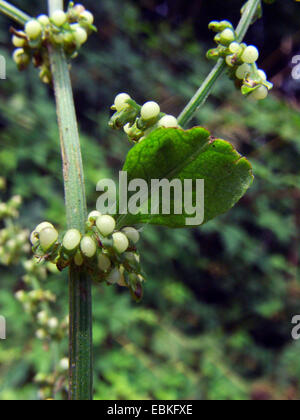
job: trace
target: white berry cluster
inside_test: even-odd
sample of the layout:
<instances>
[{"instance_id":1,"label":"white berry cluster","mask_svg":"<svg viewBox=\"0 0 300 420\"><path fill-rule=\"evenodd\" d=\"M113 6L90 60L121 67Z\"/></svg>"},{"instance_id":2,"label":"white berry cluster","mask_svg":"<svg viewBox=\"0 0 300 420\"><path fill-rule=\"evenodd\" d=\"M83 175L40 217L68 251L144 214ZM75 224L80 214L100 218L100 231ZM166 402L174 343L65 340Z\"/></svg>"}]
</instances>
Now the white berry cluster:
<instances>
[{"instance_id":1,"label":"white berry cluster","mask_svg":"<svg viewBox=\"0 0 300 420\"><path fill-rule=\"evenodd\" d=\"M131 142L135 143L143 141L152 131L160 127L167 128L177 128L179 127L177 119L173 116L162 113L159 105L155 102L151 101L147 102L142 106L138 105L127 93L121 93L116 96L112 110L116 111L112 117L109 124L112 129L123 129Z\"/></svg>"},{"instance_id":2,"label":"white berry cluster","mask_svg":"<svg viewBox=\"0 0 300 420\"><path fill-rule=\"evenodd\" d=\"M267 79L266 73L258 68L256 63L259 57L259 50L253 45L248 46L247 44L238 42L236 34L232 24L228 21L222 21L220 22L214 21L210 23L209 28L217 33L214 39L218 46L217 48L209 50L207 54L208 58L213 59L224 58L228 67L230 76L241 89L242 94L246 95L256 100L261 100L266 98L269 92L273 87L272 83L268 82Z\"/></svg>"},{"instance_id":3,"label":"white berry cluster","mask_svg":"<svg viewBox=\"0 0 300 420\"><path fill-rule=\"evenodd\" d=\"M33 246L33 251L37 259L54 263L60 271L69 266L74 265L87 271L96 282L106 282L108 285L117 284L124 287L128 287L131 293L136 300L140 300L142 296L142 285L144 278L141 273L140 257L137 252L136 245L140 238L139 232L134 227L125 227L120 231L116 230L116 221L111 215L103 215L97 211L94 211L89 214L86 224L86 231L83 236L77 229L70 229L60 238L58 232L50 222L44 222L37 226L31 234L31 242Z\"/></svg>"},{"instance_id":4,"label":"white berry cluster","mask_svg":"<svg viewBox=\"0 0 300 420\"><path fill-rule=\"evenodd\" d=\"M40 78L45 83L51 83L51 73L47 47L49 42L63 47L66 54L69 59L76 57L79 49L87 40L92 31L97 29L93 26L94 18L92 13L85 9L83 5L70 2L67 12L59 10L53 12L51 16L41 15L34 19L29 20L26 24L23 31L18 31L13 29L12 43L16 48L13 54L14 60L20 70L26 69L32 60L34 66L40 69Z\"/></svg>"}]
</instances>

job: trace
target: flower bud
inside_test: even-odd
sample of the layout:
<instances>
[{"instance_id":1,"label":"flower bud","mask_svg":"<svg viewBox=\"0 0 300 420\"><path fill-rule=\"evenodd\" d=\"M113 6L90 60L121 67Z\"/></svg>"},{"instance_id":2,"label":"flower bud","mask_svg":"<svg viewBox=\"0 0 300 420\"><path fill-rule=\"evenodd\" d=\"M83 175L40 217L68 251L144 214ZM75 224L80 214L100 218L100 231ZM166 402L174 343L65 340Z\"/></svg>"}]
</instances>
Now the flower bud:
<instances>
[{"instance_id":1,"label":"flower bud","mask_svg":"<svg viewBox=\"0 0 300 420\"><path fill-rule=\"evenodd\" d=\"M46 311L42 311L37 314L37 319L40 324L46 324L48 321L48 315Z\"/></svg>"},{"instance_id":2,"label":"flower bud","mask_svg":"<svg viewBox=\"0 0 300 420\"><path fill-rule=\"evenodd\" d=\"M241 80L244 80L251 71L251 66L248 64L244 64L240 66L239 66L236 71L236 77Z\"/></svg>"},{"instance_id":3,"label":"flower bud","mask_svg":"<svg viewBox=\"0 0 300 420\"><path fill-rule=\"evenodd\" d=\"M67 358L63 358L60 362L59 364L61 369L67 371L69 368L69 359Z\"/></svg>"},{"instance_id":4,"label":"flower bud","mask_svg":"<svg viewBox=\"0 0 300 420\"><path fill-rule=\"evenodd\" d=\"M121 281L121 278L122 276L118 268L114 268L108 275L106 278L107 283L112 284L116 284Z\"/></svg>"},{"instance_id":5,"label":"flower bud","mask_svg":"<svg viewBox=\"0 0 300 420\"><path fill-rule=\"evenodd\" d=\"M120 93L122 94L117 95L114 102L115 107L118 113L119 112L120 112L129 106L127 102L127 101L132 98L127 94L125 93Z\"/></svg>"},{"instance_id":6,"label":"flower bud","mask_svg":"<svg viewBox=\"0 0 300 420\"><path fill-rule=\"evenodd\" d=\"M261 100L265 99L268 95L268 89L264 86L260 86L250 94L250 97L256 100Z\"/></svg>"},{"instance_id":7,"label":"flower bud","mask_svg":"<svg viewBox=\"0 0 300 420\"><path fill-rule=\"evenodd\" d=\"M54 317L50 319L49 320L47 324L49 328L53 330L57 328L59 324L58 319Z\"/></svg>"},{"instance_id":8,"label":"flower bud","mask_svg":"<svg viewBox=\"0 0 300 420\"><path fill-rule=\"evenodd\" d=\"M80 245L83 255L87 257L87 258L91 258L95 256L97 249L95 241L90 237L89 236L85 236L81 241Z\"/></svg>"},{"instance_id":9,"label":"flower bud","mask_svg":"<svg viewBox=\"0 0 300 420\"><path fill-rule=\"evenodd\" d=\"M170 115L165 115L167 116L162 117L158 123L159 128L160 127L169 128L178 128L178 122L176 118L174 116Z\"/></svg>"},{"instance_id":10,"label":"flower bud","mask_svg":"<svg viewBox=\"0 0 300 420\"><path fill-rule=\"evenodd\" d=\"M240 52L241 52L241 47L239 43L237 42L232 42L229 47L229 49L232 54L236 54Z\"/></svg>"},{"instance_id":11,"label":"flower bud","mask_svg":"<svg viewBox=\"0 0 300 420\"><path fill-rule=\"evenodd\" d=\"M76 42L79 46L83 44L87 41L88 37L86 30L82 28L76 24L75 23L76 27L74 28L74 32L73 34Z\"/></svg>"},{"instance_id":12,"label":"flower bud","mask_svg":"<svg viewBox=\"0 0 300 420\"><path fill-rule=\"evenodd\" d=\"M220 35L220 40L223 45L228 45L233 42L236 38L234 31L232 29L226 28L228 29L223 30Z\"/></svg>"},{"instance_id":13,"label":"flower bud","mask_svg":"<svg viewBox=\"0 0 300 420\"><path fill-rule=\"evenodd\" d=\"M244 51L241 58L244 63L251 64L255 63L258 59L259 57L259 53L258 49L254 46L248 46Z\"/></svg>"},{"instance_id":14,"label":"flower bud","mask_svg":"<svg viewBox=\"0 0 300 420\"><path fill-rule=\"evenodd\" d=\"M115 229L116 225L116 223L115 219L111 216L107 215L102 215L104 216L99 217L96 222L96 225L99 231L102 235L106 237L112 234Z\"/></svg>"},{"instance_id":15,"label":"flower bud","mask_svg":"<svg viewBox=\"0 0 300 420\"><path fill-rule=\"evenodd\" d=\"M84 261L83 257L81 253L82 252L77 252L74 258L75 265L79 267L83 265Z\"/></svg>"},{"instance_id":16,"label":"flower bud","mask_svg":"<svg viewBox=\"0 0 300 420\"><path fill-rule=\"evenodd\" d=\"M98 211L92 211L88 216L88 221L90 222L94 222L101 216L103 215Z\"/></svg>"},{"instance_id":17,"label":"flower bud","mask_svg":"<svg viewBox=\"0 0 300 420\"><path fill-rule=\"evenodd\" d=\"M39 340L43 340L47 338L47 332L43 329L38 329L36 332L36 336Z\"/></svg>"},{"instance_id":18,"label":"flower bud","mask_svg":"<svg viewBox=\"0 0 300 420\"><path fill-rule=\"evenodd\" d=\"M13 59L17 65L20 70L23 70L29 65L30 61L30 56L28 53L27 54L23 48L19 48L15 50L13 54Z\"/></svg>"},{"instance_id":19,"label":"flower bud","mask_svg":"<svg viewBox=\"0 0 300 420\"><path fill-rule=\"evenodd\" d=\"M27 42L26 39L23 38L15 35L12 38L12 42L15 47L20 48L25 46Z\"/></svg>"},{"instance_id":20,"label":"flower bud","mask_svg":"<svg viewBox=\"0 0 300 420\"><path fill-rule=\"evenodd\" d=\"M94 17L92 13L90 11L86 10L80 14L80 18L84 20L89 24L92 25L94 21Z\"/></svg>"},{"instance_id":21,"label":"flower bud","mask_svg":"<svg viewBox=\"0 0 300 420\"><path fill-rule=\"evenodd\" d=\"M105 254L100 254L98 257L98 266L101 271L105 272L109 270L111 266L111 261L108 256L104 255Z\"/></svg>"},{"instance_id":22,"label":"flower bud","mask_svg":"<svg viewBox=\"0 0 300 420\"><path fill-rule=\"evenodd\" d=\"M257 72L258 75L262 81L266 81L267 80L267 76L265 72L264 71L259 69Z\"/></svg>"},{"instance_id":23,"label":"flower bud","mask_svg":"<svg viewBox=\"0 0 300 420\"><path fill-rule=\"evenodd\" d=\"M81 239L81 233L76 229L71 229L67 231L63 239L63 246L67 252L68 251L71 252L75 250L79 246Z\"/></svg>"},{"instance_id":24,"label":"flower bud","mask_svg":"<svg viewBox=\"0 0 300 420\"><path fill-rule=\"evenodd\" d=\"M120 254L124 253L128 248L129 247L129 243L128 239L125 234L124 234L120 232L117 232L113 234L113 245L115 250Z\"/></svg>"},{"instance_id":25,"label":"flower bud","mask_svg":"<svg viewBox=\"0 0 300 420\"><path fill-rule=\"evenodd\" d=\"M38 17L37 19L38 21L41 25L46 26L50 24L50 21L48 16L44 14L43 14L39 16Z\"/></svg>"},{"instance_id":26,"label":"flower bud","mask_svg":"<svg viewBox=\"0 0 300 420\"><path fill-rule=\"evenodd\" d=\"M54 245L58 238L58 233L55 228L47 227L48 228L44 228L39 234L40 245L44 252L48 252L50 248Z\"/></svg>"},{"instance_id":27,"label":"flower bud","mask_svg":"<svg viewBox=\"0 0 300 420\"><path fill-rule=\"evenodd\" d=\"M66 21L67 19L67 15L63 12L65 11L59 10L55 10L51 15L51 19L54 24L59 27L63 25Z\"/></svg>"},{"instance_id":28,"label":"flower bud","mask_svg":"<svg viewBox=\"0 0 300 420\"><path fill-rule=\"evenodd\" d=\"M127 227L123 229L122 228L122 232L126 235L129 240L135 244L137 244L138 243L140 239L140 235L138 231L135 228L131 227Z\"/></svg>"},{"instance_id":29,"label":"flower bud","mask_svg":"<svg viewBox=\"0 0 300 420\"><path fill-rule=\"evenodd\" d=\"M34 40L40 37L42 33L43 28L38 20L33 19L29 21L28 21L25 26L25 31L30 40Z\"/></svg>"},{"instance_id":30,"label":"flower bud","mask_svg":"<svg viewBox=\"0 0 300 420\"><path fill-rule=\"evenodd\" d=\"M146 120L151 120L158 117L160 113L160 107L156 102L150 101L146 103L145 103L142 108L141 111L141 116L143 120L148 121Z\"/></svg>"}]
</instances>

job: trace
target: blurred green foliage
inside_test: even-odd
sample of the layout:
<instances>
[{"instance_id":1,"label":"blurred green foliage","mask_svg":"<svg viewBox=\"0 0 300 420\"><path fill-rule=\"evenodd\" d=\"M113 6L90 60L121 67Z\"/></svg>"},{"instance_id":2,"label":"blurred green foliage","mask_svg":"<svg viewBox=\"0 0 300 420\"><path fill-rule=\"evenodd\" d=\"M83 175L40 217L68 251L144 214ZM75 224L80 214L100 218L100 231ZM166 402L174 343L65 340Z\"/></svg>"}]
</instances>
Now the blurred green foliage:
<instances>
[{"instance_id":1,"label":"blurred green foliage","mask_svg":"<svg viewBox=\"0 0 300 420\"><path fill-rule=\"evenodd\" d=\"M285 399L299 399L300 364L299 359L300 342L293 342L290 335L292 316L299 313L300 288L298 271L299 255L300 206L299 201L300 117L299 110L278 93L258 105L242 98L225 76L217 85L210 100L197 116L194 122L209 129L216 136L231 141L239 151L247 156L253 165L256 179L249 193L232 211L199 229L179 230L145 227L142 236L141 250L148 279L144 301L138 305L132 302L127 294L114 288L101 287L94 290L95 399L206 399L210 400ZM103 0L99 2L86 1L86 5L95 13L99 30L72 68L73 82L82 135L82 143L89 207L94 209L97 196L95 185L100 178L110 176L117 177L129 147L122 133L114 133L108 129L109 109L115 95L121 91L129 91L140 102L150 99L160 102L165 113L177 114L204 78L210 66L204 58L207 45L194 36L195 22L192 15L179 23L156 12L155 7L163 3L155 1L117 1ZM23 196L24 202L19 223L30 229L42 220L48 219L58 225L65 226L61 164L58 133L52 93L41 85L34 70L19 75L10 56L8 21L0 17L0 53L7 58L7 81L0 81L0 172L8 181L7 197L17 193ZM8 319L8 340L0 342L0 399L38 399L38 388L33 379L37 372L51 372L60 359L67 355L67 339L56 348L44 347L35 338L35 327L14 297L14 292L23 288L23 267L0 267L1 288L0 299L0 313ZM56 314L63 316L67 313L67 277L51 275L45 286L57 294ZM32 14L42 12L39 1L14 1ZM231 8L239 9L240 1L230 1ZM200 23L205 29L209 19L203 15ZM287 28L283 25L279 36L285 37Z\"/></svg>"}]
</instances>

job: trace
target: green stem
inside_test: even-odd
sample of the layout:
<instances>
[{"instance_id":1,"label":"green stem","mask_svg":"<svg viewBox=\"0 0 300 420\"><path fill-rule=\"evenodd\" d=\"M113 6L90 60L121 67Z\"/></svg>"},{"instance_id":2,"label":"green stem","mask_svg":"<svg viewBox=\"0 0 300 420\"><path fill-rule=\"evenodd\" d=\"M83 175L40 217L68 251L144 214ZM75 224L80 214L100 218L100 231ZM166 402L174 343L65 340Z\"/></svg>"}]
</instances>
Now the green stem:
<instances>
[{"instance_id":1,"label":"green stem","mask_svg":"<svg viewBox=\"0 0 300 420\"><path fill-rule=\"evenodd\" d=\"M196 93L188 104L182 112L178 118L179 125L183 127L193 118L194 114L198 111L200 107L204 105L214 85L217 80L222 74L226 68L226 64L224 59L219 59L215 66L212 70ZM241 42L245 36L249 28L252 23L258 8L260 5L260 0L249 0L248 4L246 8L236 29L237 36L237 40Z\"/></svg>"},{"instance_id":2,"label":"green stem","mask_svg":"<svg viewBox=\"0 0 300 420\"><path fill-rule=\"evenodd\" d=\"M77 121L68 65L64 52L61 48L55 48L49 45L49 53L54 84L63 163L66 208L68 228L75 228L84 233L87 216L85 191L82 161L79 137ZM69 282L70 306L70 335L69 339L70 359L70 373L69 394L70 400L92 400L92 310L91 281L85 272L72 265L70 269ZM49 14L55 10L63 9L63 0L48 0Z\"/></svg>"},{"instance_id":3,"label":"green stem","mask_svg":"<svg viewBox=\"0 0 300 420\"><path fill-rule=\"evenodd\" d=\"M1 12L6 15L10 18L14 20L19 24L22 26L24 26L28 20L29 21L31 17L25 13L9 3L1 0L0 3L0 12Z\"/></svg>"}]
</instances>

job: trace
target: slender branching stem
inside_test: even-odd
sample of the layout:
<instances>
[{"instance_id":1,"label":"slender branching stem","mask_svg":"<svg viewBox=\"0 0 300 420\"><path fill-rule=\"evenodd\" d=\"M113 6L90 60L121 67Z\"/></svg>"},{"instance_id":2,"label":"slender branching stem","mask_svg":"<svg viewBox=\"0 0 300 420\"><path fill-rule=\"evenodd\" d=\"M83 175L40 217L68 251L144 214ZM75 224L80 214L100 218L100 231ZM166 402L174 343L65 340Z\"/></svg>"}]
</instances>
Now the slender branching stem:
<instances>
[{"instance_id":1,"label":"slender branching stem","mask_svg":"<svg viewBox=\"0 0 300 420\"><path fill-rule=\"evenodd\" d=\"M31 19L30 16L25 13L9 3L5 1L0 0L0 12L6 15L13 20L22 26L24 26L27 21Z\"/></svg>"},{"instance_id":2,"label":"slender branching stem","mask_svg":"<svg viewBox=\"0 0 300 420\"><path fill-rule=\"evenodd\" d=\"M84 233L87 216L85 190L80 144L77 121L68 65L63 49L49 46L49 51L56 101L62 153L65 191L65 197L68 227L77 229ZM73 266L70 269L69 282L70 304L70 335L69 339L70 345L70 372L69 395L71 400L92 400L92 314L91 281L85 271ZM48 0L48 6L50 15L54 10L63 9L63 0Z\"/></svg>"},{"instance_id":3,"label":"slender branching stem","mask_svg":"<svg viewBox=\"0 0 300 420\"><path fill-rule=\"evenodd\" d=\"M226 68L226 64L224 58L218 60L216 64L196 93L182 112L178 118L179 124L183 127L185 127L199 109L206 101L215 83L222 74ZM241 42L245 36L249 28L252 23L254 18L261 3L261 0L249 0L246 8L243 13L240 21L236 29L237 37L238 41Z\"/></svg>"}]
</instances>

